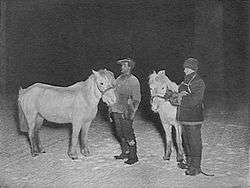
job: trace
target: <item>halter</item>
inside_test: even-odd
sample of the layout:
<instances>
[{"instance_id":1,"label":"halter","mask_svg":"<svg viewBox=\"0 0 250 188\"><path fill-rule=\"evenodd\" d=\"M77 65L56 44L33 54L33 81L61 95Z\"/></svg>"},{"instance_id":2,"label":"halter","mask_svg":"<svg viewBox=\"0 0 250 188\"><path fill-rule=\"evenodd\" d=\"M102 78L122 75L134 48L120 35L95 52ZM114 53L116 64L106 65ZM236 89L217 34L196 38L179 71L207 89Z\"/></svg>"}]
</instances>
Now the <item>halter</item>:
<instances>
[{"instance_id":1,"label":"halter","mask_svg":"<svg viewBox=\"0 0 250 188\"><path fill-rule=\"evenodd\" d=\"M167 91L172 91L174 93L173 91L167 88L167 89L164 94L163 96L159 95L155 95L151 97L151 101L152 103L153 99L157 97L165 100L166 101L170 101L170 99L171 95L168 95L167 99L166 96Z\"/></svg>"},{"instance_id":2,"label":"halter","mask_svg":"<svg viewBox=\"0 0 250 188\"><path fill-rule=\"evenodd\" d=\"M170 98L174 92L172 94L167 97L166 96L167 90L172 91L168 89L167 89L164 94L164 96L159 95L155 95L151 97L150 102L152 105L154 98L159 98L164 100L164 102L168 102L167 101L171 103Z\"/></svg>"},{"instance_id":3,"label":"halter","mask_svg":"<svg viewBox=\"0 0 250 188\"><path fill-rule=\"evenodd\" d=\"M102 96L108 91L115 88L113 87L115 86L112 86L108 88L103 91L99 88L98 84L96 84L98 89Z\"/></svg>"},{"instance_id":4,"label":"halter","mask_svg":"<svg viewBox=\"0 0 250 188\"><path fill-rule=\"evenodd\" d=\"M167 101L163 96L159 95L155 95L151 97L150 102L152 105L154 98L159 98L164 100L164 102ZM156 110L157 112L159 108L159 104L157 104L157 108Z\"/></svg>"},{"instance_id":5,"label":"halter","mask_svg":"<svg viewBox=\"0 0 250 188\"><path fill-rule=\"evenodd\" d=\"M100 89L98 85L97 86L98 90L101 92L102 96L108 91L115 88L113 87L115 86L112 86L108 88L103 91Z\"/></svg>"},{"instance_id":6,"label":"halter","mask_svg":"<svg viewBox=\"0 0 250 188\"><path fill-rule=\"evenodd\" d=\"M151 97L150 102L152 103L154 98L160 98L165 100L166 101L165 97L160 95L155 95Z\"/></svg>"}]
</instances>

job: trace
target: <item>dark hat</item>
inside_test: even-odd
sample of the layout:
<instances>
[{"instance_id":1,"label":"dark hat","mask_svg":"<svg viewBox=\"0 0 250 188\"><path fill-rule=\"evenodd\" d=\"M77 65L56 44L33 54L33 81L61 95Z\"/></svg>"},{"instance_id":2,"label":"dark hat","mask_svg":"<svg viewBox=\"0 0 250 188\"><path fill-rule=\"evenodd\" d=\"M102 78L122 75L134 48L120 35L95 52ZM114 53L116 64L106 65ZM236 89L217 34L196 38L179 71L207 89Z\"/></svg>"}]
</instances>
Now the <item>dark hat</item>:
<instances>
[{"instance_id":1,"label":"dark hat","mask_svg":"<svg viewBox=\"0 0 250 188\"><path fill-rule=\"evenodd\" d=\"M129 67L131 67L131 71L135 66L135 64L136 64L134 60L130 58L125 58L127 59L122 59L117 61L117 63L122 65L123 64L127 62Z\"/></svg>"},{"instance_id":2,"label":"dark hat","mask_svg":"<svg viewBox=\"0 0 250 188\"><path fill-rule=\"evenodd\" d=\"M193 69L191 70L197 71L198 69L199 61L197 59L193 58L188 58L188 59L184 61L183 67L186 68Z\"/></svg>"}]
</instances>

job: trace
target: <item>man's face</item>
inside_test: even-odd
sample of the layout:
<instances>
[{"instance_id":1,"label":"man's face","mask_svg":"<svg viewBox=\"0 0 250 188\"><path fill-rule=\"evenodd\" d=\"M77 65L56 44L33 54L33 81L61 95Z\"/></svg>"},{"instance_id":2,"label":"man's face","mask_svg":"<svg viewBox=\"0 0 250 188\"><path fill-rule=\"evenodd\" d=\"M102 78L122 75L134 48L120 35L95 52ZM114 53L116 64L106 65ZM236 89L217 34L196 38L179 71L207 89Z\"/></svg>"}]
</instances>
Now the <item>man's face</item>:
<instances>
[{"instance_id":1,"label":"man's face","mask_svg":"<svg viewBox=\"0 0 250 188\"><path fill-rule=\"evenodd\" d=\"M184 68L184 71L185 75L186 75L190 74L194 72L195 71L189 68Z\"/></svg>"},{"instance_id":2,"label":"man's face","mask_svg":"<svg viewBox=\"0 0 250 188\"><path fill-rule=\"evenodd\" d=\"M130 67L128 66L128 62L126 62L122 64L121 67L121 71L124 75L125 74L130 72Z\"/></svg>"}]
</instances>

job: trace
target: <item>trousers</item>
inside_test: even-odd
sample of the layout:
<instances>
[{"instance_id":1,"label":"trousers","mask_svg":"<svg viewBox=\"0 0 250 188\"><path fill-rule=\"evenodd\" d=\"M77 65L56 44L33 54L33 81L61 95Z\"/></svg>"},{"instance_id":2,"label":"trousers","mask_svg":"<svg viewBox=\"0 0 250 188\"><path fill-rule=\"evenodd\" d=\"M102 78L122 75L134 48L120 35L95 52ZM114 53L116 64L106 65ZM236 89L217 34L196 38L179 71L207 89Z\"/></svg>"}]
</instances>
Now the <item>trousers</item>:
<instances>
[{"instance_id":1,"label":"trousers","mask_svg":"<svg viewBox=\"0 0 250 188\"><path fill-rule=\"evenodd\" d=\"M112 117L114 124L115 128L117 137L118 137L118 141L120 142L122 153L122 155L128 155L128 158L133 159L137 157L137 146L136 139L132 125L133 124L133 120L127 119L123 117L125 116L121 113L112 112Z\"/></svg>"},{"instance_id":2,"label":"trousers","mask_svg":"<svg viewBox=\"0 0 250 188\"><path fill-rule=\"evenodd\" d=\"M184 153L185 153L188 165L192 167L193 168L200 169L201 164L202 152L202 148L201 129L201 124L197 125L182 125L182 133L183 145Z\"/></svg>"}]
</instances>

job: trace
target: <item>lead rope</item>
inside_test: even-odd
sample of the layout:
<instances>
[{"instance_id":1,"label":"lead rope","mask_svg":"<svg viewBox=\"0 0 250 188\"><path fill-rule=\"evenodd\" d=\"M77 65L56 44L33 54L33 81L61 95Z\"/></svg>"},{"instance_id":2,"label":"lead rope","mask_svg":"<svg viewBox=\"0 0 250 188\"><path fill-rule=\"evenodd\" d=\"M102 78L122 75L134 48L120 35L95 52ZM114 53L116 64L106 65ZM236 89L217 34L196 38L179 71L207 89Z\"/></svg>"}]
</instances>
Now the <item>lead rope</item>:
<instances>
[{"instance_id":1,"label":"lead rope","mask_svg":"<svg viewBox=\"0 0 250 188\"><path fill-rule=\"evenodd\" d=\"M208 174L204 172L201 170L201 174L205 175L206 176L216 176L213 174Z\"/></svg>"}]
</instances>

